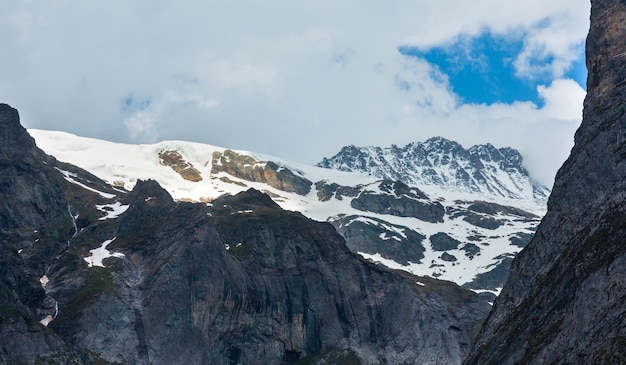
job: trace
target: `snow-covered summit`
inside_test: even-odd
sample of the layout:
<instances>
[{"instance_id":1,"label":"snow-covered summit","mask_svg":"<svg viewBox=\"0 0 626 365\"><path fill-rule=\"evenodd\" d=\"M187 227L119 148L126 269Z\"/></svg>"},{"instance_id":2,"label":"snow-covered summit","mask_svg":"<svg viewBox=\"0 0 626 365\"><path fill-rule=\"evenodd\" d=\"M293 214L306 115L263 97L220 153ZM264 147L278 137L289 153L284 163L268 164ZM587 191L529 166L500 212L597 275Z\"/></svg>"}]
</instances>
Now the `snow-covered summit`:
<instances>
[{"instance_id":1,"label":"snow-covered summit","mask_svg":"<svg viewBox=\"0 0 626 365\"><path fill-rule=\"evenodd\" d=\"M399 180L409 185L417 186L434 185L446 191L465 192L495 198L500 197L524 200L533 200L540 204L545 204L550 191L547 187L533 181L522 164L523 158L517 150L508 147L496 148L492 144L476 145L466 149L456 142L440 137L434 137L422 142L414 142L402 147L394 145L385 148L346 146L332 158L325 158L316 166L344 171L358 172L386 179Z\"/></svg>"}]
</instances>

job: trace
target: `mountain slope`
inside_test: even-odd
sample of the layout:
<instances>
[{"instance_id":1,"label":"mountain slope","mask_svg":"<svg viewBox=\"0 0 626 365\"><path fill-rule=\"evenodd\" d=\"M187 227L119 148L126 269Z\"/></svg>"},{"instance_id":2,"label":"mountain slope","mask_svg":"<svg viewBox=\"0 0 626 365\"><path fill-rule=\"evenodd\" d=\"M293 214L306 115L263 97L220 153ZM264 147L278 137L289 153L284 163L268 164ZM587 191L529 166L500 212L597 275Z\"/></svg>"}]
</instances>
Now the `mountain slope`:
<instances>
[{"instance_id":1,"label":"mountain slope","mask_svg":"<svg viewBox=\"0 0 626 365\"><path fill-rule=\"evenodd\" d=\"M468 350L474 333L491 306L479 295L450 283L382 269L350 252L331 224L312 221L299 213L282 210L270 197L251 188L237 195L220 197L207 204L176 201L154 180L136 181L130 193L109 185L85 171L44 155L19 124L16 110L0 104L0 135L13 137L0 140L3 184L1 215L5 224L0 249L4 262L0 288L1 363L94 364L136 364L353 363L368 364L391 363L459 364ZM191 168L170 154L167 159L184 168L177 171L167 165L184 180ZM256 166L268 176L291 176L265 170L266 166Z\"/></svg>"},{"instance_id":2,"label":"mountain slope","mask_svg":"<svg viewBox=\"0 0 626 365\"><path fill-rule=\"evenodd\" d=\"M466 364L621 364L626 363L626 253L626 196L626 136L623 131L626 120L626 70L623 51L626 46L626 1L593 0L592 4L591 25L587 40L588 91L584 106L583 121L575 136L575 144L570 156L558 172L546 215L533 239L513 262L510 276L490 315Z\"/></svg>"},{"instance_id":3,"label":"mountain slope","mask_svg":"<svg viewBox=\"0 0 626 365\"><path fill-rule=\"evenodd\" d=\"M440 137L433 137L424 142L411 143L401 148L394 145L387 148L346 146L332 158L324 158L317 166L344 171L354 171L385 179L398 180L414 186L434 185L448 191L459 191L482 195L487 198L500 197L515 199L535 200L539 203L545 203L550 192L548 188L532 181L522 163L522 157L518 151L507 147L498 149L490 144L473 146L466 150L459 143Z\"/></svg>"},{"instance_id":4,"label":"mountain slope","mask_svg":"<svg viewBox=\"0 0 626 365\"><path fill-rule=\"evenodd\" d=\"M545 208L533 200L492 197L490 201L483 201L484 196L462 192L450 192L435 186L412 187L397 181L385 180L357 173L350 173L291 163L277 158L201 144L178 141L167 141L152 145L126 145L79 137L59 132L30 130L42 148L59 159L70 162L121 188L131 189L139 179L155 179L178 201L194 201L209 202L224 194L234 194L253 188L267 193L284 209L297 211L312 219L331 222L345 238L350 249L369 259L421 276L429 276L452 281L476 290L486 290L496 294L504 284L511 258L529 241ZM457 243L443 249L433 241L444 233ZM180 171L193 171L193 179Z\"/></svg>"}]
</instances>

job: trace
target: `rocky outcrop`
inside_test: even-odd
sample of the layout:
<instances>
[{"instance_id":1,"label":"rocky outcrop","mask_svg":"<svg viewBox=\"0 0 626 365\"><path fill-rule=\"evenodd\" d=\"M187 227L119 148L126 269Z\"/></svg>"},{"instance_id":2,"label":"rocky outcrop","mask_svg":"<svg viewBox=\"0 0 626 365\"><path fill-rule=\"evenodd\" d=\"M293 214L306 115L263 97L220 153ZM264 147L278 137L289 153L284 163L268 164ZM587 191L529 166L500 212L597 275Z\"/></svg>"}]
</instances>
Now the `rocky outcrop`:
<instances>
[{"instance_id":1,"label":"rocky outcrop","mask_svg":"<svg viewBox=\"0 0 626 365\"><path fill-rule=\"evenodd\" d=\"M169 166L175 171L183 178L188 181L197 182L202 181L202 177L200 171L197 170L191 163L187 162L179 152L174 150L165 150L158 153L159 161L162 165Z\"/></svg>"},{"instance_id":2,"label":"rocky outcrop","mask_svg":"<svg viewBox=\"0 0 626 365\"><path fill-rule=\"evenodd\" d=\"M429 239L431 243L431 247L436 251L444 251L456 249L462 243L443 232L439 232L430 236Z\"/></svg>"},{"instance_id":3,"label":"rocky outcrop","mask_svg":"<svg viewBox=\"0 0 626 365\"><path fill-rule=\"evenodd\" d=\"M425 249L422 243L426 237L419 233L414 231L407 227L396 225L390 223L376 218L351 215L349 216L343 216L330 220L331 224L336 228L337 232L343 236L349 249L356 253L379 254L386 259L392 260L403 265L407 265L410 263L420 263L424 256Z\"/></svg>"},{"instance_id":4,"label":"rocky outcrop","mask_svg":"<svg viewBox=\"0 0 626 365\"><path fill-rule=\"evenodd\" d=\"M490 290L495 291L502 288L507 279L512 260L516 256L512 254L504 254L496 257L497 262L487 268L491 270L479 274L471 281L463 285L463 287L471 289Z\"/></svg>"},{"instance_id":5,"label":"rocky outcrop","mask_svg":"<svg viewBox=\"0 0 626 365\"><path fill-rule=\"evenodd\" d=\"M305 178L294 173L289 169L282 167L271 161L258 161L250 156L239 154L236 152L228 149L223 152L214 152L212 159L212 174L224 172L241 179L253 182L258 182L265 183L277 189L302 195L308 194L311 189L312 182Z\"/></svg>"},{"instance_id":6,"label":"rocky outcrop","mask_svg":"<svg viewBox=\"0 0 626 365\"><path fill-rule=\"evenodd\" d=\"M381 192L377 192L368 190L364 191L351 201L351 206L356 209L363 211L384 214L388 214L403 217L413 217L430 223L442 222L445 212L445 208L438 202L433 202L422 192L416 188L411 188L405 184L399 181L383 180L378 187Z\"/></svg>"},{"instance_id":7,"label":"rocky outcrop","mask_svg":"<svg viewBox=\"0 0 626 365\"><path fill-rule=\"evenodd\" d=\"M465 364L554 364L558 363L595 364L609 364L626 363L626 317L624 311L626 300L626 246L624 242L626 235L626 108L626 60L624 50L626 46L626 0L592 0L591 26L587 40L587 67L589 71L582 123L575 135L575 144L569 157L557 174L547 213L532 240L512 263L510 276L479 336L478 340Z\"/></svg>"},{"instance_id":8,"label":"rocky outcrop","mask_svg":"<svg viewBox=\"0 0 626 365\"><path fill-rule=\"evenodd\" d=\"M342 186L336 183L331 183L327 181L323 180L315 183L315 187L317 191L317 196L320 201L327 201L334 197L338 200L343 200L344 197L352 198L358 195L362 187L356 187Z\"/></svg>"}]
</instances>

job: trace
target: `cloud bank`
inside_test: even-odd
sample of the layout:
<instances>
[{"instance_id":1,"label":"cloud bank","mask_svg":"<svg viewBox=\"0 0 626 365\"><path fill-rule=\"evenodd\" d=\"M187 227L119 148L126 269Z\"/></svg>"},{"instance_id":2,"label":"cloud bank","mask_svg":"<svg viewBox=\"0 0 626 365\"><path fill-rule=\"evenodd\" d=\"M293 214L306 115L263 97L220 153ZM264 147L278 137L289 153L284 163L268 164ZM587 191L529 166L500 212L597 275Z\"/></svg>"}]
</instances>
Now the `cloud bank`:
<instances>
[{"instance_id":1,"label":"cloud bank","mask_svg":"<svg viewBox=\"0 0 626 365\"><path fill-rule=\"evenodd\" d=\"M81 135L125 142L151 142L164 139L182 139L276 155L299 162L314 163L337 152L342 145L399 145L439 135L459 141L465 146L486 142L520 149L533 176L548 185L573 144L573 132L580 122L584 89L565 76L572 63L579 59L588 27L589 5L587 0L519 1L404 0L392 2L346 0L341 2L323 0L258 2L254 1L129 1L113 0L105 3L42 0L6 3L0 17L0 39L4 47L0 55L0 100L18 108L27 127L68 131ZM521 51L511 57L518 78L534 83L547 77L550 81L537 84L537 94L545 103L540 107L523 99L512 103L464 104L454 92L447 75L423 59L403 55L398 51L402 46L425 50L456 43L461 38L478 37L486 32L523 41Z\"/></svg>"}]
</instances>

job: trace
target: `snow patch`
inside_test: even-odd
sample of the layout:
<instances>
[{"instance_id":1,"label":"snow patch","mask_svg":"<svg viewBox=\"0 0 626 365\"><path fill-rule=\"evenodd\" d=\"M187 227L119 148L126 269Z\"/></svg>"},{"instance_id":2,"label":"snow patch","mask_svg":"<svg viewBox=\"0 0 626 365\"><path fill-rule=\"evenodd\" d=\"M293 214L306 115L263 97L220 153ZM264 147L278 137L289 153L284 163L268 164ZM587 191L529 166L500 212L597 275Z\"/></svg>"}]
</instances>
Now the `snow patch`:
<instances>
[{"instance_id":1,"label":"snow patch","mask_svg":"<svg viewBox=\"0 0 626 365\"><path fill-rule=\"evenodd\" d=\"M118 218L118 216L124 213L129 207L129 205L124 205L118 201L114 203L101 205L96 205L96 208L103 212L107 215L98 219L100 220L104 220Z\"/></svg>"},{"instance_id":2,"label":"snow patch","mask_svg":"<svg viewBox=\"0 0 626 365\"><path fill-rule=\"evenodd\" d=\"M75 184L84 188L90 191L98 193L98 194L107 199L111 199L115 197L116 197L116 195L103 192L100 191L96 189L90 187L74 179L77 175L68 171L62 170L58 168L54 168L61 173L68 182Z\"/></svg>"},{"instance_id":3,"label":"snow patch","mask_svg":"<svg viewBox=\"0 0 626 365\"><path fill-rule=\"evenodd\" d=\"M47 315L47 316L39 321L41 324L47 327L49 324L54 318L52 315Z\"/></svg>"},{"instance_id":4,"label":"snow patch","mask_svg":"<svg viewBox=\"0 0 626 365\"><path fill-rule=\"evenodd\" d=\"M43 275L39 280L44 290L49 281L49 277L48 279L47 275Z\"/></svg>"},{"instance_id":5,"label":"snow patch","mask_svg":"<svg viewBox=\"0 0 626 365\"><path fill-rule=\"evenodd\" d=\"M102 261L107 258L112 257L125 257L124 253L113 253L106 249L107 245L108 245L116 239L115 236L113 239L104 241L100 247L92 250L90 249L91 255L83 258L87 263L89 267L99 266L101 267L105 267Z\"/></svg>"},{"instance_id":6,"label":"snow patch","mask_svg":"<svg viewBox=\"0 0 626 365\"><path fill-rule=\"evenodd\" d=\"M252 210L240 210L242 211L238 211L235 213L231 213L234 214L247 214L255 212Z\"/></svg>"}]
</instances>

